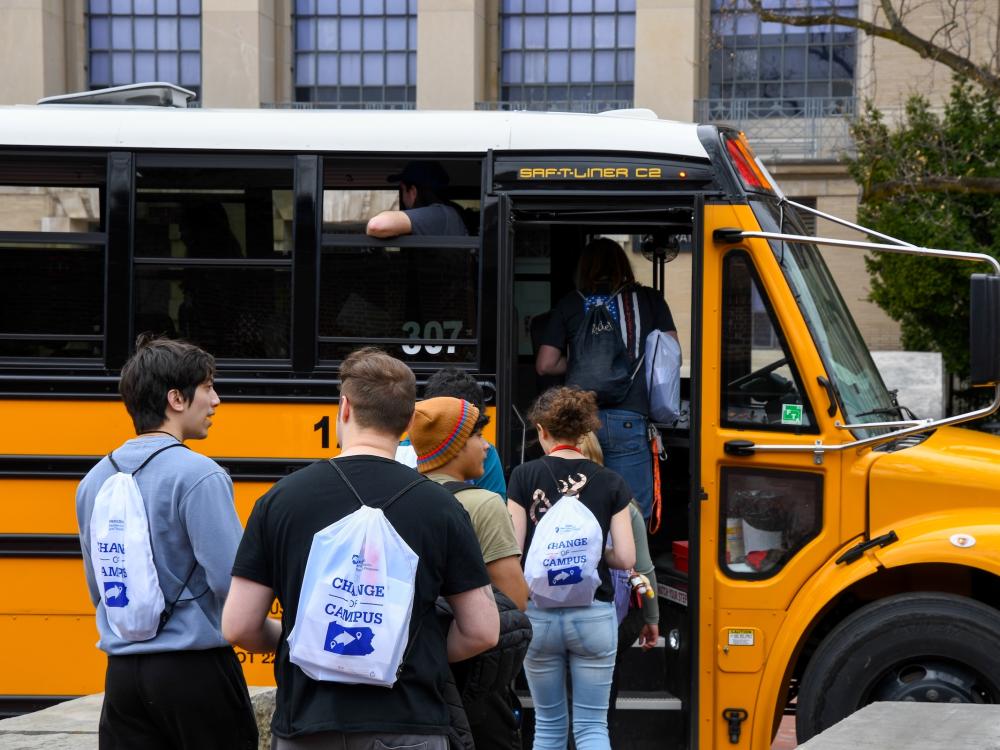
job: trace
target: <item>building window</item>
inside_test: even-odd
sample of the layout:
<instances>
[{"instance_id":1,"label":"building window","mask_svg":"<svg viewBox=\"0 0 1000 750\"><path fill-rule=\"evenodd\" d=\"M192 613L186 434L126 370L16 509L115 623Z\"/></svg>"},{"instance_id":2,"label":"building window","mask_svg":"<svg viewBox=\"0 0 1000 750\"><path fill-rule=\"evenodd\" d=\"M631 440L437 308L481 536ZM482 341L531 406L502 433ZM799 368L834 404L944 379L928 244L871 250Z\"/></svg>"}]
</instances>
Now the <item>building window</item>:
<instances>
[{"instance_id":1,"label":"building window","mask_svg":"<svg viewBox=\"0 0 1000 750\"><path fill-rule=\"evenodd\" d=\"M416 75L416 0L296 0L294 23L295 60L294 71L296 101L337 106L396 106L409 109L415 103Z\"/></svg>"},{"instance_id":2,"label":"building window","mask_svg":"<svg viewBox=\"0 0 1000 750\"><path fill-rule=\"evenodd\" d=\"M201 80L201 0L88 0L89 88L94 89L141 82L160 81L177 84L200 94Z\"/></svg>"},{"instance_id":3,"label":"building window","mask_svg":"<svg viewBox=\"0 0 1000 750\"><path fill-rule=\"evenodd\" d=\"M593 110L631 106L633 98L635 42L635 0L502 0L501 25L501 99L515 106Z\"/></svg>"},{"instance_id":4,"label":"building window","mask_svg":"<svg viewBox=\"0 0 1000 750\"><path fill-rule=\"evenodd\" d=\"M745 102L744 117L783 115L825 116L845 113L845 102L853 102L856 53L856 35L853 29L829 25L801 27L761 21L750 8L748 0L711 0L712 32L709 99L714 100L739 100ZM857 16L858 0L765 0L765 7L790 14L830 13L832 4L839 15Z\"/></svg>"}]
</instances>

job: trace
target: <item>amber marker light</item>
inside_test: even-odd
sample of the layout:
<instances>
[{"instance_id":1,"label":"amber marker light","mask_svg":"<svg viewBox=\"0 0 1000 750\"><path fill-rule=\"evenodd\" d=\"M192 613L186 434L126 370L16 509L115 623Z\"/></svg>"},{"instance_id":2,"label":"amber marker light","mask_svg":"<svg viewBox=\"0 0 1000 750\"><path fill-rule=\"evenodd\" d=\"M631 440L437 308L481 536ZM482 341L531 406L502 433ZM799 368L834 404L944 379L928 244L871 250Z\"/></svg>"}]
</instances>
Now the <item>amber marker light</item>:
<instances>
[{"instance_id":1,"label":"amber marker light","mask_svg":"<svg viewBox=\"0 0 1000 750\"><path fill-rule=\"evenodd\" d=\"M680 179L681 178L685 178L688 176L687 175L686 171L679 171L678 175Z\"/></svg>"}]
</instances>

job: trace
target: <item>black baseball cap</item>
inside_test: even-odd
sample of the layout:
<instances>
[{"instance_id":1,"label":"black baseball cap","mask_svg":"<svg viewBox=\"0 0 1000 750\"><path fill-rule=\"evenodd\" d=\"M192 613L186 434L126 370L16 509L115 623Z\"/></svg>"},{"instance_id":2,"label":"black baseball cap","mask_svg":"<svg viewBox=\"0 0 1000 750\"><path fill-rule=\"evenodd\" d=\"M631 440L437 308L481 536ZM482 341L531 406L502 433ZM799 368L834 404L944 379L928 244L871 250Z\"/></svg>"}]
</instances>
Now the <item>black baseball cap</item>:
<instances>
[{"instance_id":1,"label":"black baseball cap","mask_svg":"<svg viewBox=\"0 0 1000 750\"><path fill-rule=\"evenodd\" d=\"M388 177L389 183L405 183L409 185L423 185L437 189L445 187L449 184L449 178L447 173L437 161L412 161L407 163L401 172Z\"/></svg>"}]
</instances>

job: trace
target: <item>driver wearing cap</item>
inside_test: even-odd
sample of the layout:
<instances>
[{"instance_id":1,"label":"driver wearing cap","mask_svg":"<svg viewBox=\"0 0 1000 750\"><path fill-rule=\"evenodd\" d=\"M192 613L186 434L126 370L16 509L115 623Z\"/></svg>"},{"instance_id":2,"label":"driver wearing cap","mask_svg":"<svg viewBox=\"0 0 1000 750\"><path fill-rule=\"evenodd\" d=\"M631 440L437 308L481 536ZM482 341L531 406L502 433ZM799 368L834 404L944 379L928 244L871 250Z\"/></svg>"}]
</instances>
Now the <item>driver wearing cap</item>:
<instances>
[{"instance_id":1,"label":"driver wearing cap","mask_svg":"<svg viewBox=\"0 0 1000 750\"><path fill-rule=\"evenodd\" d=\"M369 220L366 231L367 235L379 238L387 238L401 235L466 236L468 231L462 218L460 207L441 196L449 184L449 176L439 163L432 161L412 161L407 164L401 173L389 176L389 181L399 185L401 210L389 210L381 212Z\"/></svg>"}]
</instances>

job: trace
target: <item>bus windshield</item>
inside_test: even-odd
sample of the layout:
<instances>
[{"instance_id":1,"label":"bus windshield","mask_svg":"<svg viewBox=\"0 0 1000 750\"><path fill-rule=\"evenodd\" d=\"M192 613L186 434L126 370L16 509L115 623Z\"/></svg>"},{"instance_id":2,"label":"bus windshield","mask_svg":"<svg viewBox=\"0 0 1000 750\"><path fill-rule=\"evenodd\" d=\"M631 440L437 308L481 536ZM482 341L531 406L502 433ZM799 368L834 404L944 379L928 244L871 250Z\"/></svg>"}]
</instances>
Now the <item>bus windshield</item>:
<instances>
[{"instance_id":1,"label":"bus windshield","mask_svg":"<svg viewBox=\"0 0 1000 750\"><path fill-rule=\"evenodd\" d=\"M902 418L892 394L887 389L823 259L816 245L811 243L794 243L769 240L772 250L796 299L839 397L844 416L848 423L885 422ZM791 205L778 206L770 201L752 201L751 205L763 231L805 234L800 221ZM864 428L855 431L862 438L886 433L891 428Z\"/></svg>"}]
</instances>

